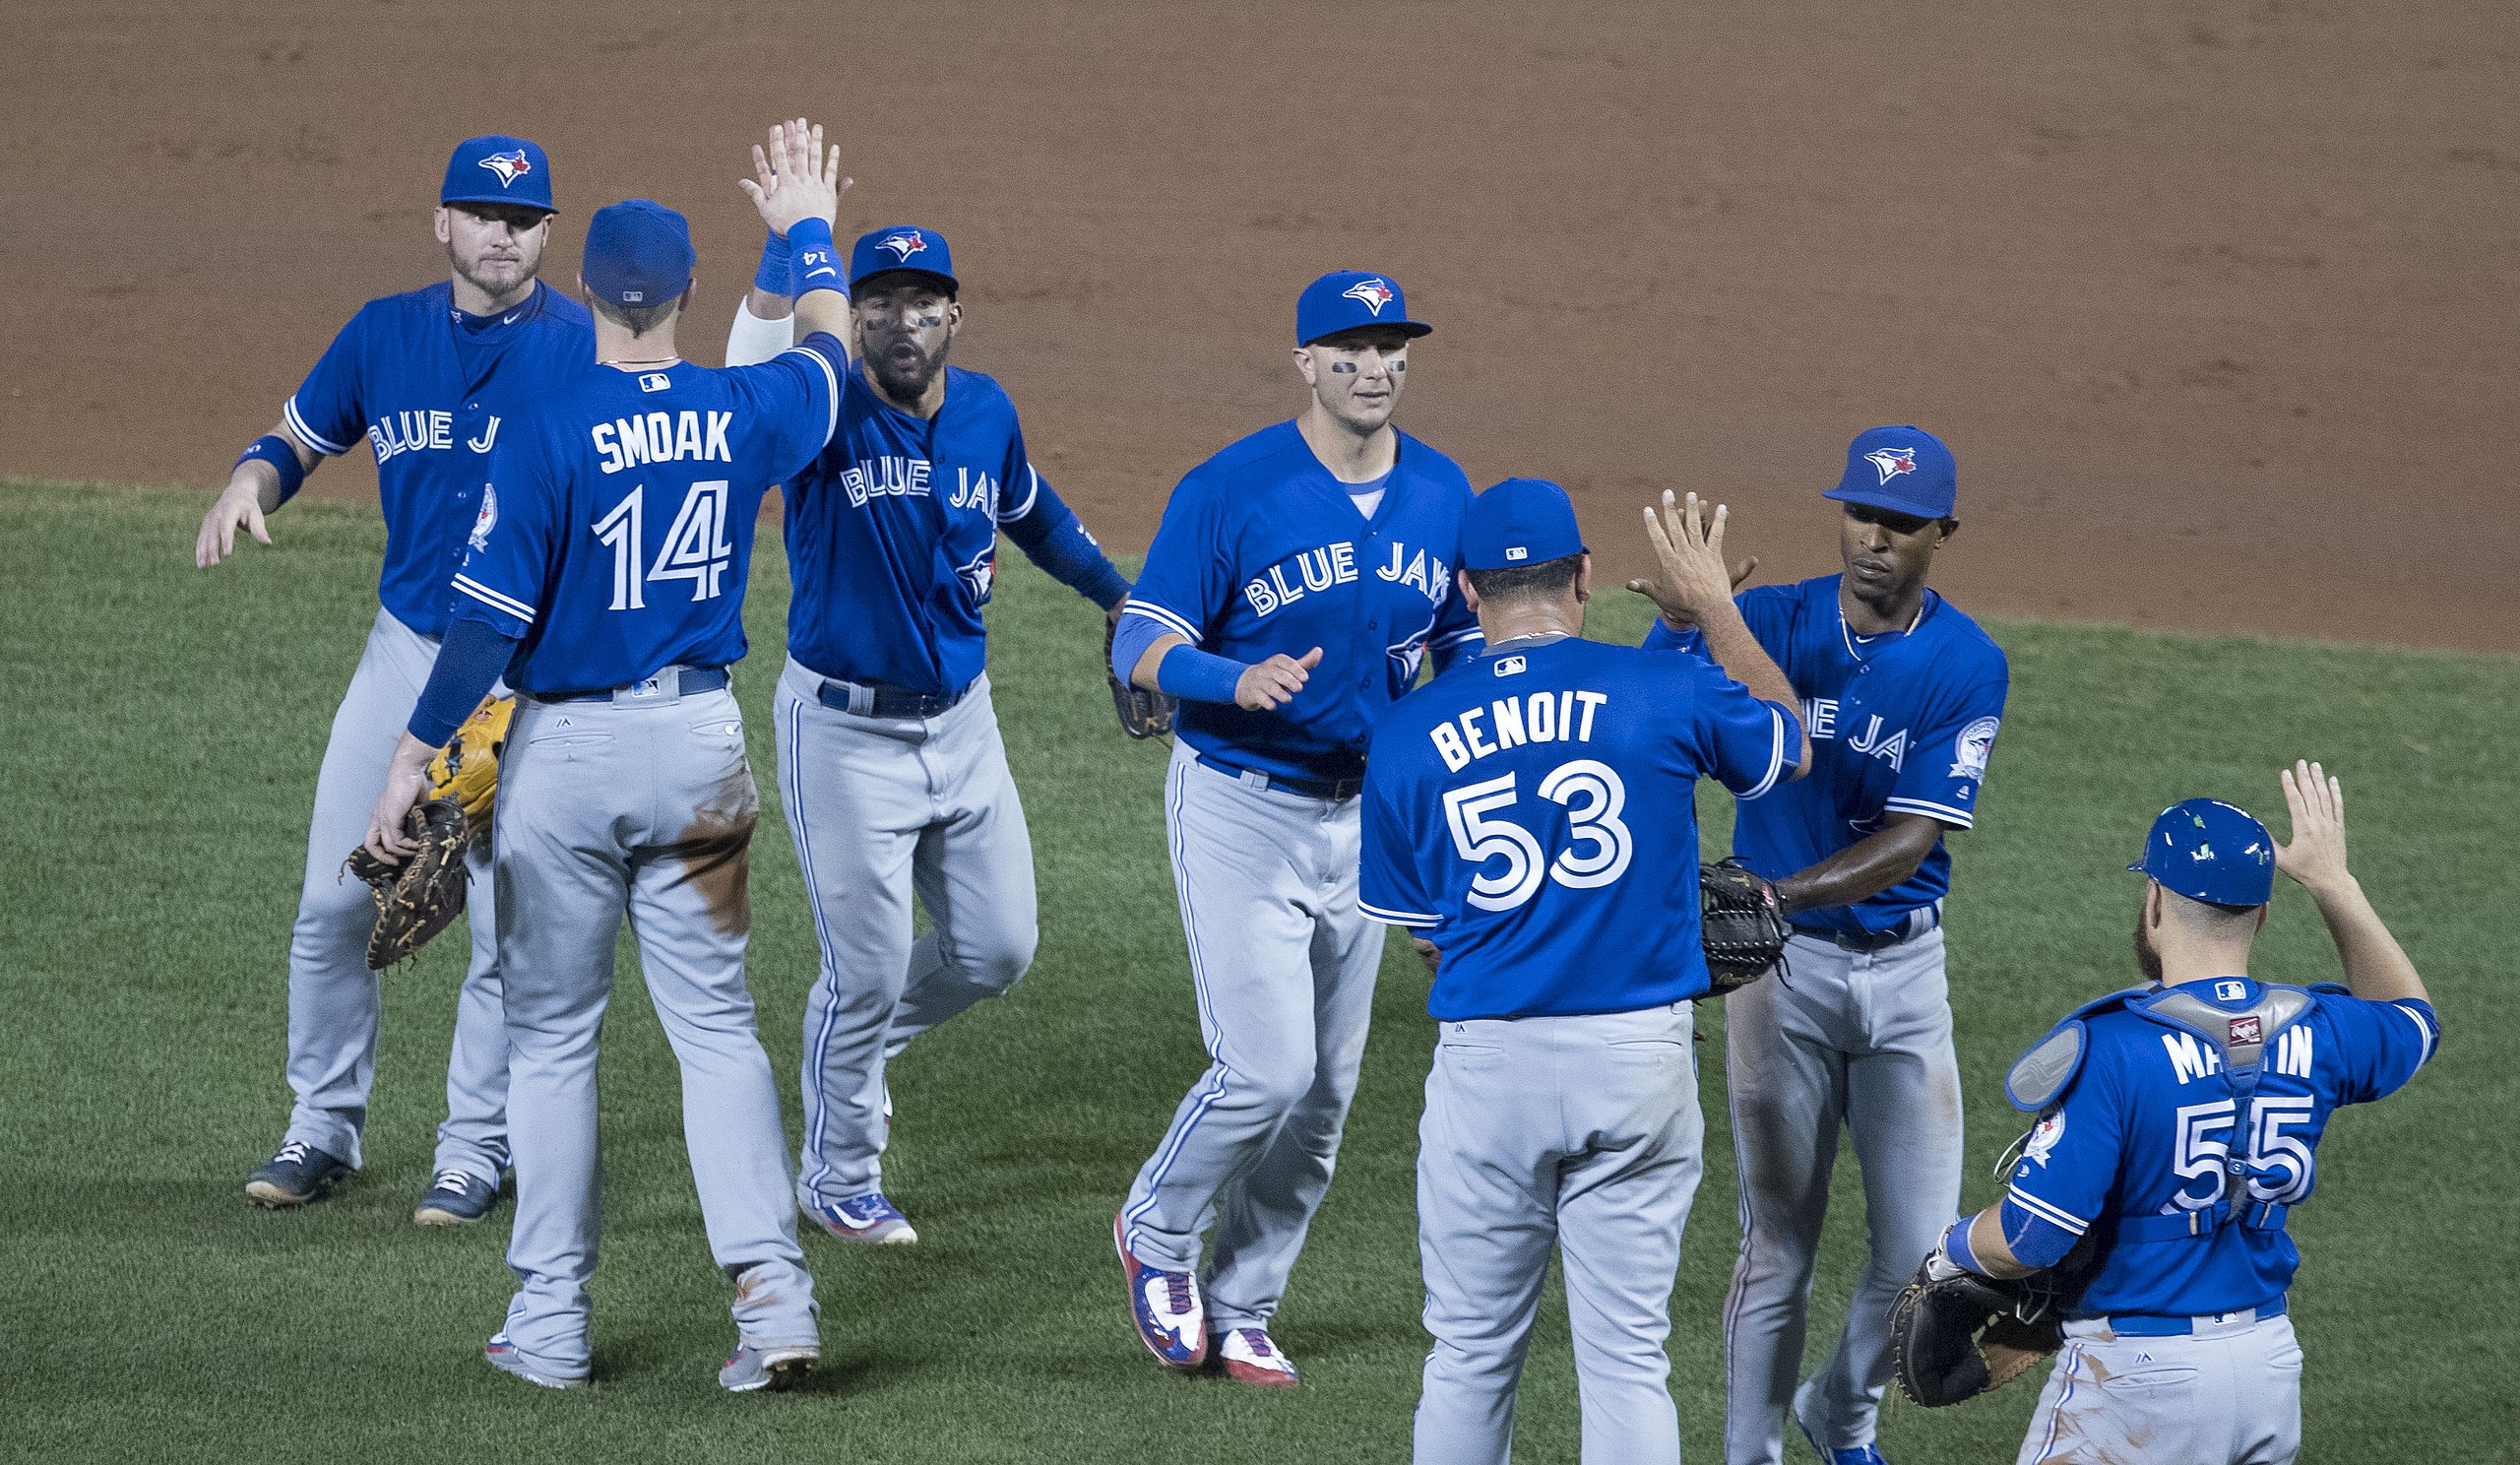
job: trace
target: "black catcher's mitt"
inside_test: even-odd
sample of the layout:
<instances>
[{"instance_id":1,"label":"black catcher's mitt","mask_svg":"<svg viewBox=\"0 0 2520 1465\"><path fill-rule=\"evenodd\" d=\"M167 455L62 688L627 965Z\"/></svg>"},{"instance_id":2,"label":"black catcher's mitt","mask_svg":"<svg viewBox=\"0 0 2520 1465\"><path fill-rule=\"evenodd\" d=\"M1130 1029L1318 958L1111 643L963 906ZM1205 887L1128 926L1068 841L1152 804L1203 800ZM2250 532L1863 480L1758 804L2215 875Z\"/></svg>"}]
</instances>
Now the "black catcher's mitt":
<instances>
[{"instance_id":1,"label":"black catcher's mitt","mask_svg":"<svg viewBox=\"0 0 2520 1465\"><path fill-rule=\"evenodd\" d=\"M1779 898L1769 882L1732 858L1701 868L1700 888L1703 949L1712 980L1712 995L1722 996L1753 981L1779 963L1785 953L1788 931Z\"/></svg>"},{"instance_id":2,"label":"black catcher's mitt","mask_svg":"<svg viewBox=\"0 0 2520 1465\"><path fill-rule=\"evenodd\" d=\"M468 891L465 856L472 831L461 805L454 796L439 796L415 805L406 816L406 833L419 842L414 855L395 864L380 860L360 846L346 860L345 869L370 886L380 915L366 946L366 963L371 970L382 971L411 958L420 946L448 925L465 908Z\"/></svg>"},{"instance_id":3,"label":"black catcher's mitt","mask_svg":"<svg viewBox=\"0 0 2520 1465\"><path fill-rule=\"evenodd\" d=\"M1949 1406L2004 1385L2061 1347L2062 1339L2052 1296L2040 1279L1996 1280L1959 1267L1935 1251L1895 1301L1892 1316L1892 1353L1900 1388L1912 1400L1927 1409Z\"/></svg>"},{"instance_id":4,"label":"black catcher's mitt","mask_svg":"<svg viewBox=\"0 0 2520 1465\"><path fill-rule=\"evenodd\" d=\"M1134 740L1167 735L1171 732L1178 705L1176 699L1161 692L1147 690L1125 680L1110 669L1110 657L1116 626L1106 618L1103 661L1106 678L1122 730Z\"/></svg>"}]
</instances>

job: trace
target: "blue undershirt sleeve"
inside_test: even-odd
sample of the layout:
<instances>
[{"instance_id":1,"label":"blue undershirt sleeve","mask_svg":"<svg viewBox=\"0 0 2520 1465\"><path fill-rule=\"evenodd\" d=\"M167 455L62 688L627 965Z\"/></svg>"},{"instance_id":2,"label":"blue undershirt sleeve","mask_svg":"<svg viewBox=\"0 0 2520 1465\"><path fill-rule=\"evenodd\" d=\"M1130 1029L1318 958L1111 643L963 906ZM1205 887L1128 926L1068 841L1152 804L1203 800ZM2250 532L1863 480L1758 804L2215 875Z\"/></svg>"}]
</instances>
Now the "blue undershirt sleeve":
<instances>
[{"instance_id":1,"label":"blue undershirt sleeve","mask_svg":"<svg viewBox=\"0 0 2520 1465\"><path fill-rule=\"evenodd\" d=\"M1168 631L1148 617L1122 616L1115 630L1111 650L1110 667L1112 673L1125 683L1130 681L1133 670L1149 649Z\"/></svg>"},{"instance_id":2,"label":"blue undershirt sleeve","mask_svg":"<svg viewBox=\"0 0 2520 1465\"><path fill-rule=\"evenodd\" d=\"M459 609L450 626L407 729L414 738L431 746L442 748L493 688L510 662L520 638L512 638L485 620L475 619Z\"/></svg>"},{"instance_id":3,"label":"blue undershirt sleeve","mask_svg":"<svg viewBox=\"0 0 2520 1465\"><path fill-rule=\"evenodd\" d=\"M1001 521L1001 528L1036 564L1108 612L1129 594L1129 582L1108 558L1075 513L1060 498L1045 478L1028 468L1030 489L1016 513Z\"/></svg>"}]
</instances>

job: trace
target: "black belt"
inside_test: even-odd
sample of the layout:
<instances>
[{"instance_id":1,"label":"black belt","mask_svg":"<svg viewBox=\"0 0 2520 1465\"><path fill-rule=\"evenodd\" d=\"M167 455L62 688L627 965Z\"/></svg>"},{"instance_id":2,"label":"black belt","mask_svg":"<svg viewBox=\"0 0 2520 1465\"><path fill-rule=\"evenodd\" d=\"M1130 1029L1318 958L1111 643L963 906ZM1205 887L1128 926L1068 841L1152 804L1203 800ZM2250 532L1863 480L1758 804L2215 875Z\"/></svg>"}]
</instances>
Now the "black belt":
<instances>
[{"instance_id":1,"label":"black belt","mask_svg":"<svg viewBox=\"0 0 2520 1465\"><path fill-rule=\"evenodd\" d=\"M653 696L662 690L662 672L658 675L622 687L588 689L530 694L536 700L548 703L572 703L615 700L625 694L635 699L644 690ZM723 667L713 668L680 668L676 695L687 695L724 689L729 683L728 670Z\"/></svg>"},{"instance_id":2,"label":"black belt","mask_svg":"<svg viewBox=\"0 0 2520 1465\"><path fill-rule=\"evenodd\" d=\"M1361 794L1363 777L1335 780L1312 780L1266 774L1229 764L1204 753L1197 753L1195 759L1202 765L1247 784L1256 780L1261 788L1335 801L1343 801Z\"/></svg>"},{"instance_id":3,"label":"black belt","mask_svg":"<svg viewBox=\"0 0 2520 1465\"><path fill-rule=\"evenodd\" d=\"M1795 932L1817 940L1828 941L1847 951L1858 954L1870 954L1891 948L1938 927L1939 914L1935 907L1927 906L1912 911L1897 924L1882 931L1850 933L1829 928L1791 924Z\"/></svg>"},{"instance_id":4,"label":"black belt","mask_svg":"<svg viewBox=\"0 0 2520 1465\"><path fill-rule=\"evenodd\" d=\"M977 684L978 677L950 693L925 693L892 685L855 683L834 678L822 678L817 688L817 700L826 707L859 716L890 719L924 719L936 717L958 705Z\"/></svg>"}]
</instances>

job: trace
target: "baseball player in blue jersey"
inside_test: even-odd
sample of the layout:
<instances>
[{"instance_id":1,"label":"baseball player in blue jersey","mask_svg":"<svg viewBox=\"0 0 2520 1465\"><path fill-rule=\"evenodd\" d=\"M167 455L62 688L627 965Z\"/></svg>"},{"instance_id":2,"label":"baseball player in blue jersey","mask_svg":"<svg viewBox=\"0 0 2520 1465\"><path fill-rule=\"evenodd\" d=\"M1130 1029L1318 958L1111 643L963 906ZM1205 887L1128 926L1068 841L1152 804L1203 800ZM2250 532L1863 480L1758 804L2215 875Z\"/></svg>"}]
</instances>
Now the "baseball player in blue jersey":
<instances>
[{"instance_id":1,"label":"baseball player in blue jersey","mask_svg":"<svg viewBox=\"0 0 2520 1465\"><path fill-rule=\"evenodd\" d=\"M1358 797L1372 725L1412 685L1430 647L1441 661L1478 641L1476 620L1452 590L1470 485L1453 461L1392 426L1414 340L1432 329L1412 319L1401 288L1386 276L1337 271L1310 284L1297 300L1294 365L1311 392L1301 415L1245 437L1190 472L1171 495L1111 651L1115 675L1182 699L1166 796L1169 844L1209 1064L1137 1176L1113 1229L1139 1336L1162 1363L1186 1369L1207 1364L1213 1332L1224 1371L1246 1384L1292 1385L1297 1372L1267 1334L1309 1223L1327 1187L1363 1050L1384 932L1356 905ZM1214 1226L1214 1248L1201 1279L1202 1235Z\"/></svg>"},{"instance_id":2,"label":"baseball player in blue jersey","mask_svg":"<svg viewBox=\"0 0 2520 1465\"><path fill-rule=\"evenodd\" d=\"M818 1359L817 1309L798 1241L777 1094L744 977L749 844L759 807L726 668L745 654L741 609L758 508L771 485L801 469L831 438L845 366L836 270L798 307L813 335L762 366L715 371L680 361L674 338L696 261L681 215L642 199L604 208L590 223L581 279L595 305L598 366L511 421L492 460L491 492L460 572L448 642L398 747L367 835L371 852L393 858L427 760L501 669L519 694L493 825L518 1205L507 1260L520 1285L485 1358L534 1384L571 1388L587 1380L598 1220L596 1071L618 929L628 916L655 1008L680 1064L685 1137L714 1260L734 1284L738 1346L718 1376L732 1391L784 1386ZM749 186L766 220L827 257L837 159L825 163L820 134L796 122L778 169Z\"/></svg>"},{"instance_id":3,"label":"baseball player in blue jersey","mask_svg":"<svg viewBox=\"0 0 2520 1465\"><path fill-rule=\"evenodd\" d=\"M2092 1465L2136 1459L2193 1465L2287 1465L2300 1453L2301 1356L2285 1301L2300 1257L2285 1227L2316 1184L2316 1147L2335 1110L2393 1094L2435 1052L2441 1031L2424 983L2347 867L2341 784L2304 762L2281 775L2294 838L2280 847L2257 819L2227 803L2193 798L2163 811L2135 868L2149 877L2137 927L2137 953L2151 984L2081 1007L2014 1066L2006 1088L2015 1105L2040 1114L2002 1200L1954 1226L1926 1264L1928 1275L2017 1277L2064 1265L2065 1340L2017 1458L2021 1465ZM2278 867L2308 889L2338 949L2347 984L2299 987L2252 979L2248 961Z\"/></svg>"},{"instance_id":4,"label":"baseball player in blue jersey","mask_svg":"<svg viewBox=\"0 0 2520 1465\"><path fill-rule=\"evenodd\" d=\"M1690 1000L1712 989L1700 939L1695 781L1713 776L1745 801L1765 797L1808 759L1790 685L1732 606L1722 552L1722 516L1703 529L1694 494L1669 529L1648 510L1664 590L1704 624L1713 663L1582 640L1591 567L1567 494L1553 482L1508 478L1473 501L1464 538L1462 599L1477 614L1485 649L1392 708L1373 732L1365 780L1360 907L1369 918L1419 933L1441 952L1428 1006L1440 1028L1420 1129L1418 1194L1429 1351L1414 1434L1418 1465L1504 1465L1510 1454L1516 1388L1552 1249L1561 1251L1582 1401L1582 1458L1592 1465L1677 1465L1681 1454L1664 1346L1683 1226L1703 1169Z\"/></svg>"},{"instance_id":5,"label":"baseball player in blue jersey","mask_svg":"<svg viewBox=\"0 0 2520 1465\"><path fill-rule=\"evenodd\" d=\"M804 1012L799 1206L836 1240L884 1244L914 1243L918 1234L884 1189L881 1167L892 1112L885 1065L914 1038L1016 984L1038 947L1038 906L1028 829L989 695L984 620L1001 531L1045 570L1113 615L1130 586L1030 460L1013 403L990 376L946 364L964 314L948 241L936 230L905 224L866 231L850 252L850 330L859 366L845 381L839 431L817 462L786 484L786 537L792 582L788 662L776 701L782 795L812 909L823 961ZM775 235L727 344L728 362L760 359L788 338L790 258ZM914 940L913 898L930 915L931 930Z\"/></svg>"},{"instance_id":6,"label":"baseball player in blue jersey","mask_svg":"<svg viewBox=\"0 0 2520 1465\"><path fill-rule=\"evenodd\" d=\"M369 302L350 320L284 407L281 422L246 450L197 535L196 564L208 568L233 552L239 530L270 545L266 517L288 501L317 465L364 440L374 451L387 537L377 617L334 723L318 778L300 902L289 947L287 1080L296 1100L284 1144L245 1183L254 1204L284 1209L322 1198L337 1179L359 1167L377 1042L381 988L363 954L378 914L364 885L342 879L342 858L360 841L398 732L408 720L447 629L447 583L477 516L489 453L520 402L585 367L594 347L587 310L536 281L554 204L549 164L540 147L519 138L492 135L460 143L448 162L434 227L452 265L449 282ZM477 1222L494 1203L509 1157L505 1115L507 1067L486 846L474 849L471 887L472 957L459 1001L447 1082L448 1115L438 1132L432 1178L413 1216L427 1225Z\"/></svg>"},{"instance_id":7,"label":"baseball player in blue jersey","mask_svg":"<svg viewBox=\"0 0 2520 1465\"><path fill-rule=\"evenodd\" d=\"M2009 687L2005 655L1972 620L1925 585L1932 557L1956 530L1956 465L1944 444L1919 428L1893 425L1858 435L1831 499L1841 502L1842 574L1747 591L1737 601L1748 625L1793 681L1815 751L1810 778L1738 807L1733 850L1751 869L1775 882L1795 928L1784 982L1759 982L1729 1000L1727 1039L1730 1101L1741 1196L1742 1240L1727 1309L1728 1459L1734 1465L1769 1465L1781 1459L1788 1411L1830 1465L1880 1465L1873 1425L1890 1369L1888 1308L1912 1267L1958 1207L1963 1120L1939 919L1951 872L1945 833L1971 827ZM1871 1255L1831 1361L1797 1390L1807 1304L1841 1123L1851 1129L1864 1186ZM1647 645L1697 645L1667 608Z\"/></svg>"}]
</instances>

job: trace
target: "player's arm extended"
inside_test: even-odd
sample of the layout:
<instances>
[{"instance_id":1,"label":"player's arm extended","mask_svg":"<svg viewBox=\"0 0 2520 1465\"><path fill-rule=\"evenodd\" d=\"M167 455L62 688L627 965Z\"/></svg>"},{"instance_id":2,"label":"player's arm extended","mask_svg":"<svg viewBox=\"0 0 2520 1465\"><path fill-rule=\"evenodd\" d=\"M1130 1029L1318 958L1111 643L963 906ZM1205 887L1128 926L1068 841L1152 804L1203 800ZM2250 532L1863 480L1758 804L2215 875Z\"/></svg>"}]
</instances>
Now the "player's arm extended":
<instances>
[{"instance_id":1,"label":"player's arm extended","mask_svg":"<svg viewBox=\"0 0 2520 1465\"><path fill-rule=\"evenodd\" d=\"M824 148L822 128L800 119L772 126L765 145L754 148L755 177L739 181L769 229L763 259L729 334L725 363L731 367L769 360L798 340L821 331L846 343L850 326L848 295L831 233L839 198L854 181L840 176L838 147Z\"/></svg>"},{"instance_id":2,"label":"player's arm extended","mask_svg":"<svg viewBox=\"0 0 2520 1465\"><path fill-rule=\"evenodd\" d=\"M404 829L404 817L427 786L427 765L496 683L521 639L475 616L460 613L452 620L410 719L389 762L385 786L372 812L365 846L370 854L391 863L408 856L417 847Z\"/></svg>"},{"instance_id":3,"label":"player's arm extended","mask_svg":"<svg viewBox=\"0 0 2520 1465\"><path fill-rule=\"evenodd\" d=\"M2427 988L2347 865L2340 781L2326 774L2321 765L2304 761L2280 774L2292 822L2292 841L2277 848L2277 866L2309 891L2337 947L2349 988L2356 997L2372 1001L2429 1000Z\"/></svg>"},{"instance_id":4,"label":"player's arm extended","mask_svg":"<svg viewBox=\"0 0 2520 1465\"><path fill-rule=\"evenodd\" d=\"M1184 635L1166 631L1144 640L1151 621L1144 615L1127 615L1124 605L1112 655L1115 675L1125 663L1131 684L1187 701L1229 703L1251 711L1271 711L1290 702L1308 680L1308 672L1321 661L1322 649L1316 646L1299 659L1279 653L1254 666L1199 651Z\"/></svg>"},{"instance_id":5,"label":"player's arm extended","mask_svg":"<svg viewBox=\"0 0 2520 1465\"><path fill-rule=\"evenodd\" d=\"M255 541L267 545L272 543L264 518L291 498L301 483L323 462L323 455L305 443L284 420L253 443L233 466L229 481L205 516L197 537L195 565L206 569L233 553L236 531L243 528Z\"/></svg>"},{"instance_id":6,"label":"player's arm extended","mask_svg":"<svg viewBox=\"0 0 2520 1465\"><path fill-rule=\"evenodd\" d=\"M1711 518L1701 519L1705 509L1693 492L1682 502L1667 489L1660 516L1651 505L1644 512L1649 541L1659 565L1656 580L1638 583L1639 593L1687 612L1704 634L1708 658L1728 676L1792 720L1800 740L1791 779L1803 778L1812 764L1812 744L1790 680L1751 631L1732 598L1733 577L1727 571L1723 555L1728 507L1715 505Z\"/></svg>"},{"instance_id":7,"label":"player's arm extended","mask_svg":"<svg viewBox=\"0 0 2520 1465\"><path fill-rule=\"evenodd\" d=\"M1950 825L1923 814L1890 813L1881 829L1817 863L1776 882L1778 894L1788 912L1854 904L1910 879Z\"/></svg>"}]
</instances>

